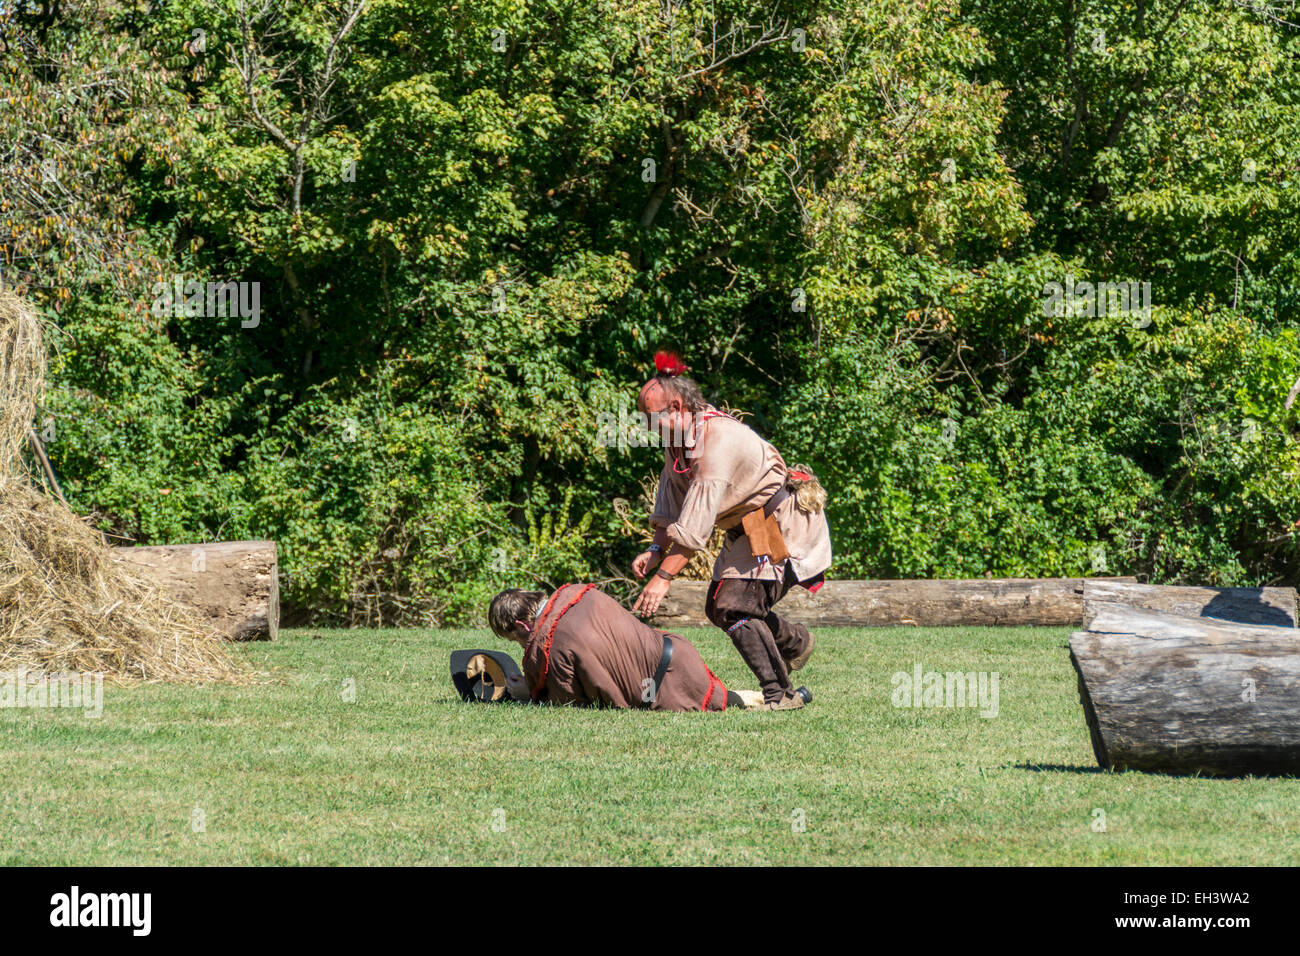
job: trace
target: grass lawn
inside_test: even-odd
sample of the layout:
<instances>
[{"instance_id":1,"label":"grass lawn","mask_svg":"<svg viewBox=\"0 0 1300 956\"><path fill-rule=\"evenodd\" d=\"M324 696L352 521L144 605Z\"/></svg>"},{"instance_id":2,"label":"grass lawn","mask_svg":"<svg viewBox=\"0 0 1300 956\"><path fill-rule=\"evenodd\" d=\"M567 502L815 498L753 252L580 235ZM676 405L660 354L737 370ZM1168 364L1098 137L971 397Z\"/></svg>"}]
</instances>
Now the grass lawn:
<instances>
[{"instance_id":1,"label":"grass lawn","mask_svg":"<svg viewBox=\"0 0 1300 956\"><path fill-rule=\"evenodd\" d=\"M105 687L102 718L90 720L76 710L0 710L3 860L7 864L718 864L1294 864L1300 862L1300 804L1293 779L1218 780L1099 772L1091 752L1062 629L1002 628L821 629L817 653L800 676L818 696L803 712L681 715L461 704L447 675L448 653L458 647L501 647L486 631L287 631L277 643L238 648L276 680L256 687ZM987 720L975 709L893 708L891 674L926 669L998 672L999 714ZM728 685L754 686L738 656L720 632L689 631L706 660ZM1105 812L1105 832L1094 832L1095 808ZM355 701L342 691L353 680Z\"/></svg>"}]
</instances>

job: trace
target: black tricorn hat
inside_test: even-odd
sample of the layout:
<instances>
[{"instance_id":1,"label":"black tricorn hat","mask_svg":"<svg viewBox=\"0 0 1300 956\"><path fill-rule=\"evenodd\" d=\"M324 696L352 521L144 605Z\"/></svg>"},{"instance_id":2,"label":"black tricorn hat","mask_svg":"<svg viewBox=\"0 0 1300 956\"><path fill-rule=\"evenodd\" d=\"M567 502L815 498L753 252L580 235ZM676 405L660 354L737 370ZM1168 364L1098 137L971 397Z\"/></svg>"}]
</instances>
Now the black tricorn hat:
<instances>
[{"instance_id":1,"label":"black tricorn hat","mask_svg":"<svg viewBox=\"0 0 1300 956\"><path fill-rule=\"evenodd\" d=\"M469 702L499 702L509 699L506 690L506 680L511 677L522 678L522 674L513 658L502 652L478 649L453 651L450 660L451 678L462 700Z\"/></svg>"}]
</instances>

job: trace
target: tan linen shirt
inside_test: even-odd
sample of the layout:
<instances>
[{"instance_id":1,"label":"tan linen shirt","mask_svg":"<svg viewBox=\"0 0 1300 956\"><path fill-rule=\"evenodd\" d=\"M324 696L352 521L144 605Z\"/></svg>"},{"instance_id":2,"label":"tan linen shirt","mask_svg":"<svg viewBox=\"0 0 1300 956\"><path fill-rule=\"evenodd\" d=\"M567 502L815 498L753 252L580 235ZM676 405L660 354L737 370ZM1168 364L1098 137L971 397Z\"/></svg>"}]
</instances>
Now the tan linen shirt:
<instances>
[{"instance_id":1,"label":"tan linen shirt","mask_svg":"<svg viewBox=\"0 0 1300 956\"><path fill-rule=\"evenodd\" d=\"M543 668L545 638L552 622L561 614L551 643L544 695L540 698L550 703L621 708L640 708L660 661L665 635L673 639L673 655L662 684L653 695L653 711L700 711L707 700L707 711L725 710L727 691L720 681L711 676L697 649L687 639L649 627L612 598L594 587L567 611L563 610L584 586L570 584L561 588L549 609L533 626L534 637L525 648L522 670L529 689L535 687Z\"/></svg>"},{"instance_id":2,"label":"tan linen shirt","mask_svg":"<svg viewBox=\"0 0 1300 956\"><path fill-rule=\"evenodd\" d=\"M651 522L656 529L665 528L670 541L694 552L705 548L715 526L727 531L739 525L744 514L762 505L784 486L788 468L779 452L744 423L728 416L697 418L695 445L692 449L665 448L665 460ZM788 560L798 581L806 581L829 568L832 556L829 530L824 511L809 515L799 509L792 494L776 509L775 516L791 555ZM725 578L780 580L785 576L786 563L759 562L752 554L747 536L727 540L716 560L712 577L715 581Z\"/></svg>"}]
</instances>

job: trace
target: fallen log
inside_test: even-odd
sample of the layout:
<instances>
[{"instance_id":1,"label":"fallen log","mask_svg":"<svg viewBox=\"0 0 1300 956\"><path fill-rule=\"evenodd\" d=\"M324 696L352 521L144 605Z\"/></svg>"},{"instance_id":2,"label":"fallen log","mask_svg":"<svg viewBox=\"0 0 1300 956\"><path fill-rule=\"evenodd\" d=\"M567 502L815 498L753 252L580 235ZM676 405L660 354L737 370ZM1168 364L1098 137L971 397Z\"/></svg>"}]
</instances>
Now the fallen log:
<instances>
[{"instance_id":1,"label":"fallen log","mask_svg":"<svg viewBox=\"0 0 1300 956\"><path fill-rule=\"evenodd\" d=\"M1018 625L1051 626L1079 626L1083 619L1083 587L1085 578L1007 579L982 578L949 580L830 580L814 595L796 586L780 603L780 615L807 626L846 627L908 625L929 626ZM677 580L663 601L654 621L663 629L710 626L703 613L709 582ZM1109 580L1134 582L1135 578L1117 578Z\"/></svg>"},{"instance_id":2,"label":"fallen log","mask_svg":"<svg viewBox=\"0 0 1300 956\"><path fill-rule=\"evenodd\" d=\"M219 630L236 641L277 639L279 623L278 565L276 543L272 541L238 541L187 545L119 547L113 549L115 558L144 568L177 598L198 610Z\"/></svg>"},{"instance_id":3,"label":"fallen log","mask_svg":"<svg viewBox=\"0 0 1300 956\"><path fill-rule=\"evenodd\" d=\"M1090 628L1093 606L1102 603L1120 604L1183 616L1213 618L1242 623L1286 627L1295 627L1297 623L1297 594L1295 589L1287 587L1229 588L1166 586L1139 584L1112 579L1087 579L1084 585L1084 628Z\"/></svg>"},{"instance_id":4,"label":"fallen log","mask_svg":"<svg viewBox=\"0 0 1300 956\"><path fill-rule=\"evenodd\" d=\"M1207 617L1182 616L1119 604L1094 602L1089 630L1073 633L1069 642L1071 659L1078 676L1079 692L1097 761L1101 767L1178 774L1226 775L1300 773L1300 629L1229 622Z\"/></svg>"}]
</instances>

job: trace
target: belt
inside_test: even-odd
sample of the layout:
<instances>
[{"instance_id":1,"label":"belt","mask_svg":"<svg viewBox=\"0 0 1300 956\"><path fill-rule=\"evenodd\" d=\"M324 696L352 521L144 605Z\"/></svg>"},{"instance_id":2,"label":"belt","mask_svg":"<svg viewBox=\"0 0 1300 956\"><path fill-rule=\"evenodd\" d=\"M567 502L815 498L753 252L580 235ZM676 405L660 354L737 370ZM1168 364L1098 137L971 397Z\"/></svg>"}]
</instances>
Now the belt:
<instances>
[{"instance_id":1,"label":"belt","mask_svg":"<svg viewBox=\"0 0 1300 956\"><path fill-rule=\"evenodd\" d=\"M774 514L777 508L793 493L786 484L779 489L761 506L765 516L769 517ZM744 534L743 527L738 524L726 532L728 539L734 541Z\"/></svg>"},{"instance_id":2,"label":"belt","mask_svg":"<svg viewBox=\"0 0 1300 956\"><path fill-rule=\"evenodd\" d=\"M671 638L665 634L663 641L663 648L658 666L652 680L653 693L650 701L645 701L643 693L642 704L643 709L650 709L656 701L664 680L673 655L673 644Z\"/></svg>"},{"instance_id":3,"label":"belt","mask_svg":"<svg viewBox=\"0 0 1300 956\"><path fill-rule=\"evenodd\" d=\"M762 506L765 516L771 516L775 511L792 493L788 485L783 485L780 489L769 498L767 502Z\"/></svg>"}]
</instances>

